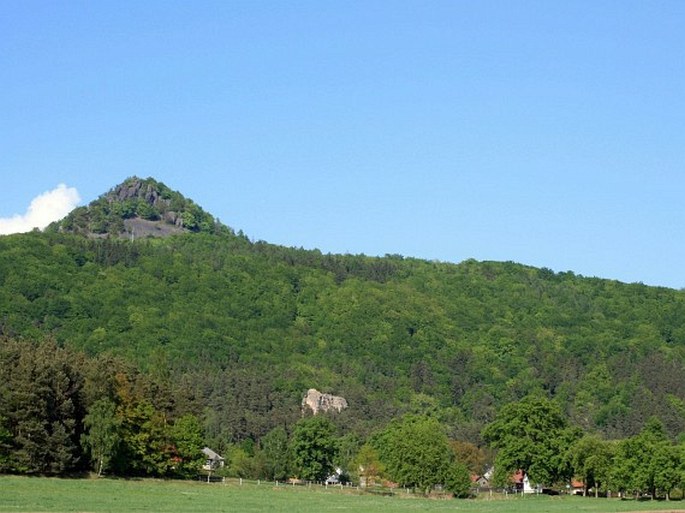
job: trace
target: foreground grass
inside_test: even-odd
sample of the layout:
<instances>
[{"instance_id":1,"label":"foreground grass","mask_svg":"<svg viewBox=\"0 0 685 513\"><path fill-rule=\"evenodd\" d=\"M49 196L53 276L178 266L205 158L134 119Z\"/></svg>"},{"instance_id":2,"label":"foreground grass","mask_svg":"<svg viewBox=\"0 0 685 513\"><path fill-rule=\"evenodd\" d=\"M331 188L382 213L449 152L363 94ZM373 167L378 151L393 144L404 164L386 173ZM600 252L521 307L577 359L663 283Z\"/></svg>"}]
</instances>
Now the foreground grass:
<instances>
[{"instance_id":1,"label":"foreground grass","mask_svg":"<svg viewBox=\"0 0 685 513\"><path fill-rule=\"evenodd\" d=\"M78 479L37 478L10 476L0 476L0 512L73 512L88 513L177 512L192 513L226 512L237 513L262 512L315 513L338 512L432 512L455 511L466 513L604 513L638 511L685 511L685 503L648 501L644 502L572 497L532 497L491 500L441 500L412 497L401 493L391 497L362 494L347 490L281 486L276 487L272 484L211 484L196 482L150 480Z\"/></svg>"}]
</instances>

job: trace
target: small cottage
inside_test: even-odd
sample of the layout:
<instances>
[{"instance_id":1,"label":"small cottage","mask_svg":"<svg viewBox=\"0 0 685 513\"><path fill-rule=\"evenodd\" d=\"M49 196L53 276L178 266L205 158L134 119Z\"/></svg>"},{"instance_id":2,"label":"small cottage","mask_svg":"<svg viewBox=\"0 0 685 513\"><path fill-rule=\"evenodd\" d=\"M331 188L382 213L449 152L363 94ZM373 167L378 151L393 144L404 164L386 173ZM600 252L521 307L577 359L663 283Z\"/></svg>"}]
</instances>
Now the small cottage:
<instances>
[{"instance_id":1,"label":"small cottage","mask_svg":"<svg viewBox=\"0 0 685 513\"><path fill-rule=\"evenodd\" d=\"M520 493L529 494L542 492L540 486L533 486L530 482L527 474L519 469L512 477L516 491Z\"/></svg>"},{"instance_id":2,"label":"small cottage","mask_svg":"<svg viewBox=\"0 0 685 513\"><path fill-rule=\"evenodd\" d=\"M202 468L204 470L210 472L224 467L225 459L210 448L206 447L202 449L202 451L206 458L205 462Z\"/></svg>"},{"instance_id":3,"label":"small cottage","mask_svg":"<svg viewBox=\"0 0 685 513\"><path fill-rule=\"evenodd\" d=\"M485 472L481 475L476 474L472 474L471 477L472 486L478 489L488 489L492 486L492 482L494 474L494 467L488 467Z\"/></svg>"}]
</instances>

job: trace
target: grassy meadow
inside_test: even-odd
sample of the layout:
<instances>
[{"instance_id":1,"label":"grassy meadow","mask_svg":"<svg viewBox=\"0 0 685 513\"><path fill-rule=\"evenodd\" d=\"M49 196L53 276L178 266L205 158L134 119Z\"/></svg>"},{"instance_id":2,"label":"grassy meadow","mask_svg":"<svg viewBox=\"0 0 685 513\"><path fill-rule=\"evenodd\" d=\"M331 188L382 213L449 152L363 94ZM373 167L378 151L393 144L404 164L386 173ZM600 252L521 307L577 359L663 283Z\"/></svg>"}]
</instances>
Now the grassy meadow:
<instances>
[{"instance_id":1,"label":"grassy meadow","mask_svg":"<svg viewBox=\"0 0 685 513\"><path fill-rule=\"evenodd\" d=\"M668 502L584 498L580 497L513 497L488 500L484 498L469 500L426 499L399 492L392 496L385 496L359 493L354 490L314 487L275 486L271 483L229 484L154 480L72 479L6 476L0 476L0 512L78 512L82 513L97 512L119 513L142 512L229 512L233 513L254 512L324 513L345 511L370 513L379 512L430 512L457 511L467 513L575 513L647 511L685 511L685 502L678 501Z\"/></svg>"}]
</instances>

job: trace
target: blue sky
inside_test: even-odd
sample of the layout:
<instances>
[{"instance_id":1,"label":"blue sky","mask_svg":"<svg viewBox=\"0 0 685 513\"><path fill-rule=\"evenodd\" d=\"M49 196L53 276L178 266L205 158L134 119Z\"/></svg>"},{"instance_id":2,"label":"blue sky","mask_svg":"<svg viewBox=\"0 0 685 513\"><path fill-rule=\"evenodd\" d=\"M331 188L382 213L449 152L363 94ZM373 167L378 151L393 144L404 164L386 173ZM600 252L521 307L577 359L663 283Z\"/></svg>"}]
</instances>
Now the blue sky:
<instances>
[{"instance_id":1,"label":"blue sky","mask_svg":"<svg viewBox=\"0 0 685 513\"><path fill-rule=\"evenodd\" d=\"M227 224L256 240L339 253L398 254L442 261L507 260L581 274L678 288L685 287L685 93L685 1L616 1L326 1L112 2L33 2L24 0L0 2L0 175L3 181L0 221L24 220L31 201L65 183L54 195L42 196L65 208L89 202L130 175L151 176L184 193Z\"/></svg>"}]
</instances>

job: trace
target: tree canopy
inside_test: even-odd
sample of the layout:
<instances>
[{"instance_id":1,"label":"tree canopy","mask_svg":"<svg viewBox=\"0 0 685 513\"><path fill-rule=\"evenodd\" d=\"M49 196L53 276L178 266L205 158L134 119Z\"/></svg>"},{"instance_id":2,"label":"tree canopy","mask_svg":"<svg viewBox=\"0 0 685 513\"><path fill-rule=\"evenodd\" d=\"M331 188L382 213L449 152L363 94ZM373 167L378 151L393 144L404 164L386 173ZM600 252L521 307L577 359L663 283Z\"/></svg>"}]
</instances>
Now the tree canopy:
<instances>
[{"instance_id":1,"label":"tree canopy","mask_svg":"<svg viewBox=\"0 0 685 513\"><path fill-rule=\"evenodd\" d=\"M532 483L549 484L567 481L572 477L573 470L568 458L569 448L579 436L578 431L569 427L568 423L559 406L549 399L533 396L528 396L520 401L504 406L498 414L495 420L484 429L483 436L498 451L495 464L499 470L512 474L518 470L524 471Z\"/></svg>"},{"instance_id":2,"label":"tree canopy","mask_svg":"<svg viewBox=\"0 0 685 513\"><path fill-rule=\"evenodd\" d=\"M338 444L335 434L335 425L325 417L316 416L303 419L296 424L291 443L292 460L294 468L300 478L309 481L323 482L331 475L334 469L334 460L338 450Z\"/></svg>"},{"instance_id":3,"label":"tree canopy","mask_svg":"<svg viewBox=\"0 0 685 513\"><path fill-rule=\"evenodd\" d=\"M465 466L455 460L455 454L451 447L443 425L434 418L423 416L407 415L401 419L391 422L386 429L376 436L373 443L389 478L401 486L416 488L427 494L437 484L445 485L447 489L461 495L467 493L470 484L469 475Z\"/></svg>"},{"instance_id":4,"label":"tree canopy","mask_svg":"<svg viewBox=\"0 0 685 513\"><path fill-rule=\"evenodd\" d=\"M685 430L685 298L683 292L545 272L516 264L467 261L457 265L393 257L342 256L255 243L237 235L188 234L149 240L90 239L61 232L0 237L0 325L4 334L38 340L50 333L60 345L92 355L111 353L136 365L144 372L187 385L182 393L192 399L195 414L210 406L216 413L209 431L232 442L258 438L291 417L305 390L313 386L344 396L357 406L346 414L358 432L367 432L406 412L437 412L441 419L460 418L454 429L466 441L480 443L479 433L500 407L532 393L556 397L575 424L613 439L635 435L651 415L660 418L671 437Z\"/></svg>"}]
</instances>

